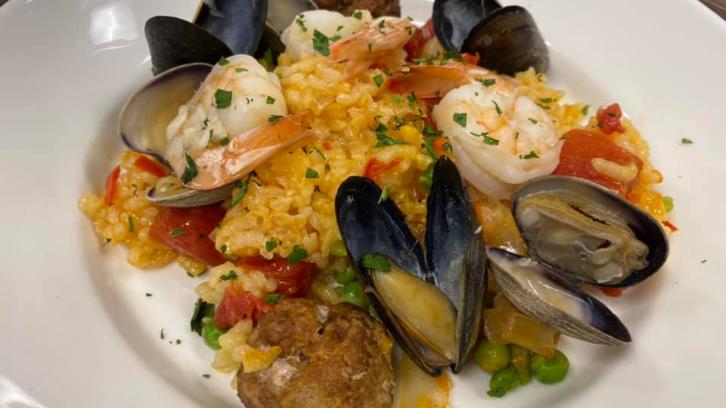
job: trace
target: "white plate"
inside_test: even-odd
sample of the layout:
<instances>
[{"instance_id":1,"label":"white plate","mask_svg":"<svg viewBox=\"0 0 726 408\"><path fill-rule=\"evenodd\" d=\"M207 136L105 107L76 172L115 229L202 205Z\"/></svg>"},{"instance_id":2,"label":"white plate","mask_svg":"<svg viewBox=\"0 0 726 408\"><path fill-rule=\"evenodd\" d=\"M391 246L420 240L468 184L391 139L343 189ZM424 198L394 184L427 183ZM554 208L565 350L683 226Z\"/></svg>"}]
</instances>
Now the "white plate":
<instances>
[{"instance_id":1,"label":"white plate","mask_svg":"<svg viewBox=\"0 0 726 408\"><path fill-rule=\"evenodd\" d=\"M190 18L197 0L90 0L72 3L55 0L14 0L0 8L0 125L3 204L0 213L0 242L3 248L0 288L0 407L29 407L239 406L226 376L213 373L209 365L213 354L188 329L195 283L177 267L143 273L126 265L123 249L100 249L87 220L77 211L77 199L84 193L98 190L122 146L112 131L116 114L125 96L150 74L142 24L156 13ZM672 254L663 272L620 298L607 300L633 332L634 344L613 350L564 339L562 343L572 362L571 374L563 385L549 387L533 384L497 401L485 397L486 376L471 368L455 380L453 407L473 407L488 403L509 407L532 406L598 407L621 406L697 407L723 405L726 325L726 265L722 253L726 239L726 164L726 102L726 24L695 1L603 0L580 1L537 1L527 2L551 48L553 85L569 90L571 97L596 105L618 100L651 143L653 160L667 179L660 190L675 198L674 222L682 229L672 237ZM429 15L430 1L403 1L404 11L421 21ZM168 338L183 340L180 346L158 338L163 327ZM681 145L682 136L694 140L694 145Z\"/></svg>"}]
</instances>

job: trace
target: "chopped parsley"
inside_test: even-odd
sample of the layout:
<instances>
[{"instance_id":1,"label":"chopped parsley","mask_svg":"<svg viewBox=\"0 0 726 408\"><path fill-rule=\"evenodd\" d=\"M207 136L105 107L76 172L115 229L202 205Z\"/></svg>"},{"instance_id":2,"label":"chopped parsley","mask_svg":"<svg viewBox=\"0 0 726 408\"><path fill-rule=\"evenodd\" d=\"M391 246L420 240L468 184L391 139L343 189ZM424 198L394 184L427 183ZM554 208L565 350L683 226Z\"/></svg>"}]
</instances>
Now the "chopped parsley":
<instances>
[{"instance_id":1,"label":"chopped parsley","mask_svg":"<svg viewBox=\"0 0 726 408\"><path fill-rule=\"evenodd\" d=\"M386 126L381 123L380 122L375 131L376 136L378 141L374 147L381 147L395 145L407 144L406 142L390 137L387 132L388 130Z\"/></svg>"},{"instance_id":2,"label":"chopped parsley","mask_svg":"<svg viewBox=\"0 0 726 408\"><path fill-rule=\"evenodd\" d=\"M234 195L232 200L231 207L235 207L245 196L247 192L248 188L248 183L240 180L237 180L236 185L237 191Z\"/></svg>"},{"instance_id":3,"label":"chopped parsley","mask_svg":"<svg viewBox=\"0 0 726 408\"><path fill-rule=\"evenodd\" d=\"M527 160L532 159L539 158L539 157L536 152L536 151L533 150L528 153L524 155L520 155L519 158L522 159Z\"/></svg>"},{"instance_id":4,"label":"chopped parsley","mask_svg":"<svg viewBox=\"0 0 726 408\"><path fill-rule=\"evenodd\" d=\"M209 379L211 377L210 374L202 374L202 377L206 379Z\"/></svg>"},{"instance_id":5,"label":"chopped parsley","mask_svg":"<svg viewBox=\"0 0 726 408\"><path fill-rule=\"evenodd\" d=\"M390 272L390 264L385 256L378 254L369 253L363 255L361 262L363 267L383 272Z\"/></svg>"},{"instance_id":6,"label":"chopped parsley","mask_svg":"<svg viewBox=\"0 0 726 408\"><path fill-rule=\"evenodd\" d=\"M582 108L581 112L583 116L586 116L588 113L590 105L586 105Z\"/></svg>"},{"instance_id":7,"label":"chopped parsley","mask_svg":"<svg viewBox=\"0 0 726 408\"><path fill-rule=\"evenodd\" d=\"M358 10L355 12L354 12L352 16L356 19L361 20L362 18L362 11Z\"/></svg>"},{"instance_id":8,"label":"chopped parsley","mask_svg":"<svg viewBox=\"0 0 726 408\"><path fill-rule=\"evenodd\" d=\"M496 80L492 78L486 78L484 79L480 79L479 82L480 82L486 87L488 87L494 85L496 82Z\"/></svg>"},{"instance_id":9,"label":"chopped parsley","mask_svg":"<svg viewBox=\"0 0 726 408\"><path fill-rule=\"evenodd\" d=\"M537 124L538 122L537 120L532 118L528 118L529 121L534 124Z\"/></svg>"},{"instance_id":10,"label":"chopped parsley","mask_svg":"<svg viewBox=\"0 0 726 408\"><path fill-rule=\"evenodd\" d=\"M461 54L456 51L446 51L443 56L444 61L445 60L453 60L461 62L463 62L463 58L462 58Z\"/></svg>"},{"instance_id":11,"label":"chopped parsley","mask_svg":"<svg viewBox=\"0 0 726 408\"><path fill-rule=\"evenodd\" d=\"M489 145L493 145L495 146L499 144L499 140L495 138L490 137L488 132L484 132L480 134L472 133L471 134L476 137L482 137L484 143Z\"/></svg>"},{"instance_id":12,"label":"chopped parsley","mask_svg":"<svg viewBox=\"0 0 726 408\"><path fill-rule=\"evenodd\" d=\"M240 73L244 72L248 72L248 69L247 68L239 67L240 68L235 68L235 72Z\"/></svg>"},{"instance_id":13,"label":"chopped parsley","mask_svg":"<svg viewBox=\"0 0 726 408\"><path fill-rule=\"evenodd\" d=\"M266 99L266 103L269 104L274 104L276 100L274 100L276 99L270 96L267 96Z\"/></svg>"},{"instance_id":14,"label":"chopped parsley","mask_svg":"<svg viewBox=\"0 0 726 408\"><path fill-rule=\"evenodd\" d=\"M147 293L149 292L145 293L145 296L147 297L151 297L154 295L151 293Z\"/></svg>"},{"instance_id":15,"label":"chopped parsley","mask_svg":"<svg viewBox=\"0 0 726 408\"><path fill-rule=\"evenodd\" d=\"M296 18L295 23L300 27L303 32L307 32L308 31L304 21L304 14L301 14Z\"/></svg>"},{"instance_id":16,"label":"chopped parsley","mask_svg":"<svg viewBox=\"0 0 726 408\"><path fill-rule=\"evenodd\" d=\"M305 174L305 178L310 179L314 179L319 178L319 173L315 170L311 168L307 168Z\"/></svg>"},{"instance_id":17,"label":"chopped parsley","mask_svg":"<svg viewBox=\"0 0 726 408\"><path fill-rule=\"evenodd\" d=\"M179 345L183 342L179 339L176 339L175 343L178 345Z\"/></svg>"},{"instance_id":18,"label":"chopped parsley","mask_svg":"<svg viewBox=\"0 0 726 408\"><path fill-rule=\"evenodd\" d=\"M219 59L218 64L221 66L227 65L229 62L228 58L227 60L224 56Z\"/></svg>"},{"instance_id":19,"label":"chopped parsley","mask_svg":"<svg viewBox=\"0 0 726 408\"><path fill-rule=\"evenodd\" d=\"M419 180L426 188L430 189L432 185L433 181L433 177L434 163L431 163L422 174L419 179Z\"/></svg>"},{"instance_id":20,"label":"chopped parsley","mask_svg":"<svg viewBox=\"0 0 726 408\"><path fill-rule=\"evenodd\" d=\"M662 199L663 204L666 211L666 212L670 212L673 210L674 206L674 202L673 198L668 196L664 196Z\"/></svg>"},{"instance_id":21,"label":"chopped parsley","mask_svg":"<svg viewBox=\"0 0 726 408\"><path fill-rule=\"evenodd\" d=\"M315 29L313 33L313 48L317 51L324 56L329 56L330 54L329 43L330 45L330 39L326 35Z\"/></svg>"},{"instance_id":22,"label":"chopped parsley","mask_svg":"<svg viewBox=\"0 0 726 408\"><path fill-rule=\"evenodd\" d=\"M217 89L215 93L215 101L217 108L222 109L227 108L231 105L232 97L232 92L222 89Z\"/></svg>"},{"instance_id":23,"label":"chopped parsley","mask_svg":"<svg viewBox=\"0 0 726 408\"><path fill-rule=\"evenodd\" d=\"M438 156L433 148L433 144L434 138L432 137L426 137L423 142L422 145L426 151L429 156L435 160L439 157Z\"/></svg>"},{"instance_id":24,"label":"chopped parsley","mask_svg":"<svg viewBox=\"0 0 726 408\"><path fill-rule=\"evenodd\" d=\"M164 340L165 338L165 333L163 327L160 332L160 339Z\"/></svg>"},{"instance_id":25,"label":"chopped parsley","mask_svg":"<svg viewBox=\"0 0 726 408\"><path fill-rule=\"evenodd\" d=\"M135 228L135 226L134 219L130 216L129 215L127 220L128 222L128 228L129 232L134 232Z\"/></svg>"},{"instance_id":26,"label":"chopped parsley","mask_svg":"<svg viewBox=\"0 0 726 408\"><path fill-rule=\"evenodd\" d=\"M266 251L270 252L276 248L278 247L278 243L276 239L275 238L271 238L266 241L265 246Z\"/></svg>"},{"instance_id":27,"label":"chopped parsley","mask_svg":"<svg viewBox=\"0 0 726 408\"><path fill-rule=\"evenodd\" d=\"M308 252L303 248L295 244L287 258L289 264L295 264L300 262L308 257Z\"/></svg>"},{"instance_id":28,"label":"chopped parsley","mask_svg":"<svg viewBox=\"0 0 726 408\"><path fill-rule=\"evenodd\" d=\"M221 276L219 279L223 281L230 281L235 280L238 278L238 274L235 271L231 270L226 274Z\"/></svg>"},{"instance_id":29,"label":"chopped parsley","mask_svg":"<svg viewBox=\"0 0 726 408\"><path fill-rule=\"evenodd\" d=\"M388 192L387 187L384 187L381 193L377 202L379 204L387 200L388 198Z\"/></svg>"},{"instance_id":30,"label":"chopped parsley","mask_svg":"<svg viewBox=\"0 0 726 408\"><path fill-rule=\"evenodd\" d=\"M686 138L682 138L681 140L681 144L693 144L693 141L690 139Z\"/></svg>"},{"instance_id":31,"label":"chopped parsley","mask_svg":"<svg viewBox=\"0 0 726 408\"><path fill-rule=\"evenodd\" d=\"M553 99L551 98L539 98L539 102L543 104L548 104L553 102Z\"/></svg>"},{"instance_id":32,"label":"chopped parsley","mask_svg":"<svg viewBox=\"0 0 726 408\"><path fill-rule=\"evenodd\" d=\"M229 137L224 137L224 138L219 141L221 142L219 142L221 146L226 146L230 141Z\"/></svg>"},{"instance_id":33,"label":"chopped parsley","mask_svg":"<svg viewBox=\"0 0 726 408\"><path fill-rule=\"evenodd\" d=\"M413 109L416 107L417 98L414 92L411 93L411 94L407 96L408 103L410 108Z\"/></svg>"},{"instance_id":34,"label":"chopped parsley","mask_svg":"<svg viewBox=\"0 0 726 408\"><path fill-rule=\"evenodd\" d=\"M175 238L182 236L185 232L184 228L180 227L172 229L169 233L170 237Z\"/></svg>"},{"instance_id":35,"label":"chopped parsley","mask_svg":"<svg viewBox=\"0 0 726 408\"><path fill-rule=\"evenodd\" d=\"M263 57L259 60L262 66L263 65L267 71L273 71L275 67L275 62L274 57L272 53L272 50L268 48L263 55Z\"/></svg>"},{"instance_id":36,"label":"chopped parsley","mask_svg":"<svg viewBox=\"0 0 726 408\"><path fill-rule=\"evenodd\" d=\"M282 115L272 115L268 118L268 122L272 123L276 123L280 121L283 117Z\"/></svg>"},{"instance_id":37,"label":"chopped parsley","mask_svg":"<svg viewBox=\"0 0 726 408\"><path fill-rule=\"evenodd\" d=\"M467 113L454 113L453 116L453 120L461 126L466 128L467 122Z\"/></svg>"},{"instance_id":38,"label":"chopped parsley","mask_svg":"<svg viewBox=\"0 0 726 408\"><path fill-rule=\"evenodd\" d=\"M502 111L499 106L495 100L492 100L493 105L494 103L495 109L496 111L498 116L501 116L502 112Z\"/></svg>"},{"instance_id":39,"label":"chopped parsley","mask_svg":"<svg viewBox=\"0 0 726 408\"><path fill-rule=\"evenodd\" d=\"M282 297L282 295L280 294L269 294L271 295L267 295L265 299L266 303L270 304L274 304L278 302Z\"/></svg>"},{"instance_id":40,"label":"chopped parsley","mask_svg":"<svg viewBox=\"0 0 726 408\"><path fill-rule=\"evenodd\" d=\"M220 248L220 252L222 253L226 253L226 252L228 248L226 244L223 244Z\"/></svg>"},{"instance_id":41,"label":"chopped parsley","mask_svg":"<svg viewBox=\"0 0 726 408\"><path fill-rule=\"evenodd\" d=\"M373 79L374 81L377 86L377 87L381 87L382 83L383 85L384 80L382 76L383 75L378 74L373 77Z\"/></svg>"},{"instance_id":42,"label":"chopped parsley","mask_svg":"<svg viewBox=\"0 0 726 408\"><path fill-rule=\"evenodd\" d=\"M195 162L189 155L185 153L185 157L187 165L182 175L181 179L182 183L186 184L196 177L198 173L197 167Z\"/></svg>"},{"instance_id":43,"label":"chopped parsley","mask_svg":"<svg viewBox=\"0 0 726 408\"><path fill-rule=\"evenodd\" d=\"M430 125L426 124L423 129L422 132L424 136L429 137L434 137L438 136L442 134L442 132L435 129Z\"/></svg>"}]
</instances>

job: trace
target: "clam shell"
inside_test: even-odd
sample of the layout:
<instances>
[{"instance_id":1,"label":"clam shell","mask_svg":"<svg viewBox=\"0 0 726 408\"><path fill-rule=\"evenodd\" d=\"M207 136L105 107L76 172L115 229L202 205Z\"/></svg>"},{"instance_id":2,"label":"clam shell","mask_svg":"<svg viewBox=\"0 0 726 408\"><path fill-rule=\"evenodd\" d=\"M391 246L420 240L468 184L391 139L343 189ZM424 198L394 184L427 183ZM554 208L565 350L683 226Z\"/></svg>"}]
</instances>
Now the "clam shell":
<instances>
[{"instance_id":1,"label":"clam shell","mask_svg":"<svg viewBox=\"0 0 726 408\"><path fill-rule=\"evenodd\" d=\"M630 342L631 338L629 331L613 312L602 303L564 280L558 278L535 260L517 255L498 248L490 248L487 252L491 270L501 292L522 312L551 326L562 333L575 338L592 343L615 346Z\"/></svg>"},{"instance_id":2,"label":"clam shell","mask_svg":"<svg viewBox=\"0 0 726 408\"><path fill-rule=\"evenodd\" d=\"M222 201L230 197L236 184L232 183L216 189L203 191L190 189L183 186L177 176L172 175L167 177L159 179L156 185L148 191L146 196L148 200L155 204L164 206L175 207L182 207L187 208L204 206Z\"/></svg>"}]
</instances>

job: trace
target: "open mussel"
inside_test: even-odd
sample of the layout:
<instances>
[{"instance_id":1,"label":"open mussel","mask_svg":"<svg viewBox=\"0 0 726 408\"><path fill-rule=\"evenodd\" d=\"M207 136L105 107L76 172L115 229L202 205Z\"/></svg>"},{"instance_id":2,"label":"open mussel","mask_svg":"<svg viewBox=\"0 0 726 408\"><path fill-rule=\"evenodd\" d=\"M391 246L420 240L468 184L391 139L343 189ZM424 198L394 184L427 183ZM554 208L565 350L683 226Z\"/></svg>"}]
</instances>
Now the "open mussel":
<instances>
[{"instance_id":1,"label":"open mussel","mask_svg":"<svg viewBox=\"0 0 726 408\"><path fill-rule=\"evenodd\" d=\"M521 311L555 328L563 333L582 340L605 345L618 345L631 341L630 334L621 321L603 304L580 290L583 283L604 287L628 287L643 281L659 270L666 261L668 250L667 236L657 220L611 191L584 179L564 176L544 176L522 184L512 197L512 212L527 247L529 257L514 254L501 249L491 248L487 251L491 271L502 293Z\"/></svg>"},{"instance_id":2,"label":"open mussel","mask_svg":"<svg viewBox=\"0 0 726 408\"><path fill-rule=\"evenodd\" d=\"M512 75L532 67L539 72L546 72L549 65L549 53L543 38L531 14L521 6L511 6L503 7L495 0L436 0L434 4L433 17L435 31L438 39L447 50L474 54L478 53L480 57L479 65L505 74Z\"/></svg>"},{"instance_id":3,"label":"open mussel","mask_svg":"<svg viewBox=\"0 0 726 408\"><path fill-rule=\"evenodd\" d=\"M486 260L481 232L458 171L449 159L443 157L435 164L432 188L427 204L426 254L407 226L403 215L391 199L382 199L382 190L372 181L362 177L351 177L341 184L336 197L336 217L344 242L356 268L370 285L368 292L369 300L400 346L423 370L432 375L438 374L442 367L449 366L457 373L470 357L479 332L483 296L486 289Z\"/></svg>"}]
</instances>

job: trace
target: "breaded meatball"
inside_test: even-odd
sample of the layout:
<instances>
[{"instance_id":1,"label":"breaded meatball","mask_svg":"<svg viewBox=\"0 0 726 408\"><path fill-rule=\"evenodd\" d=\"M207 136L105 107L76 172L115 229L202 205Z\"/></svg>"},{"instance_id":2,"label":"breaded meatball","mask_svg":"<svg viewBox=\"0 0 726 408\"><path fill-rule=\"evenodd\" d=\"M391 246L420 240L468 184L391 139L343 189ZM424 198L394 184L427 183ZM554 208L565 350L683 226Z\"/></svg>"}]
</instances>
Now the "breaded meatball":
<instances>
[{"instance_id":1,"label":"breaded meatball","mask_svg":"<svg viewBox=\"0 0 726 408\"><path fill-rule=\"evenodd\" d=\"M345 15L350 16L354 11L359 9L364 10L368 10L372 13L373 17L388 16L400 16L400 5L398 0L316 0L316 3L320 8L339 12Z\"/></svg>"},{"instance_id":2,"label":"breaded meatball","mask_svg":"<svg viewBox=\"0 0 726 408\"><path fill-rule=\"evenodd\" d=\"M262 317L250 336L248 343L254 347L281 346L282 352L269 368L248 374L241 368L238 374L238 394L242 402L249 408L341 408L345 407L374 408L391 407L393 399L394 375L391 365L390 354L392 344L383 327L366 312L349 304L325 305L309 299L284 299Z\"/></svg>"}]
</instances>

